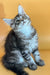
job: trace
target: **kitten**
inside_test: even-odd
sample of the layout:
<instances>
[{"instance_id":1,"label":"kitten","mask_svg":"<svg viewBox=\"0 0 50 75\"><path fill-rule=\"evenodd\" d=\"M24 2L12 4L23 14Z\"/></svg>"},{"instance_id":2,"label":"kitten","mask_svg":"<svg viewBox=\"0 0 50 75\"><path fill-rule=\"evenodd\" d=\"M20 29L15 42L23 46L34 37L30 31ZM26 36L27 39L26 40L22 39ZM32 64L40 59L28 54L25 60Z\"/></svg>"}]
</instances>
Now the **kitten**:
<instances>
[{"instance_id":1,"label":"kitten","mask_svg":"<svg viewBox=\"0 0 50 75\"><path fill-rule=\"evenodd\" d=\"M29 67L29 69L34 70L38 69L37 68L37 65L42 66L44 65L44 61L40 58L40 54L38 50L38 36L36 31L31 25L31 21L29 17L24 11L24 10L20 4L18 7L18 15L13 19L3 19L4 21L12 27L12 29L9 33L6 39L5 46L5 55L3 56L3 60L2 60L5 67L8 69L13 71L19 75L29 75L24 71L24 67ZM31 53L32 53L35 59L35 62L33 59L31 55Z\"/></svg>"}]
</instances>

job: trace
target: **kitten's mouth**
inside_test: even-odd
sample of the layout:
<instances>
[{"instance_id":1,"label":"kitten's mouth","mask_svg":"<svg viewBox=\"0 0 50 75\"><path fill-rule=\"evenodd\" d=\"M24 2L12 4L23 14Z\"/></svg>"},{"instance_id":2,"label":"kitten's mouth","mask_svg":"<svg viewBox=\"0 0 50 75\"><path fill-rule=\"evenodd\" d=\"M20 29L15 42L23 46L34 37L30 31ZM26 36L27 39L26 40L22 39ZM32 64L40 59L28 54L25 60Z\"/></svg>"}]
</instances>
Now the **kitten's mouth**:
<instances>
[{"instance_id":1,"label":"kitten's mouth","mask_svg":"<svg viewBox=\"0 0 50 75\"><path fill-rule=\"evenodd\" d=\"M25 23L24 21L23 24Z\"/></svg>"}]
</instances>

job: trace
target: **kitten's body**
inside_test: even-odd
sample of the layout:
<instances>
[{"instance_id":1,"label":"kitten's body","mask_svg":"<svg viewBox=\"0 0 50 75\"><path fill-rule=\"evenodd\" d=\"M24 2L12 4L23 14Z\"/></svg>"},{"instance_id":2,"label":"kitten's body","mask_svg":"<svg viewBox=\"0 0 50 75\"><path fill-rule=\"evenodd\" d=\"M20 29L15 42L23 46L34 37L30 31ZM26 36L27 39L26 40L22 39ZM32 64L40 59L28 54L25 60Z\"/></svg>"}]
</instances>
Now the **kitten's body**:
<instances>
[{"instance_id":1,"label":"kitten's body","mask_svg":"<svg viewBox=\"0 0 50 75\"><path fill-rule=\"evenodd\" d=\"M20 15L18 15L13 19L13 23L11 20L11 28L12 26L13 30L11 30L7 37L5 44L5 51L6 53L4 57L3 58L3 62L5 66L9 69L13 70L14 72L18 73L18 75L21 75L19 74L24 75L27 75L26 71L25 73L23 69L24 67L28 67L33 70L37 69L37 67L36 63L41 66L45 65L44 64L43 60L40 59L40 57L38 49L38 38L36 30L31 26L31 22L29 17L25 14L21 6L18 7L22 9L18 10L18 11ZM31 52L35 58L36 64L34 61L31 55Z\"/></svg>"}]
</instances>

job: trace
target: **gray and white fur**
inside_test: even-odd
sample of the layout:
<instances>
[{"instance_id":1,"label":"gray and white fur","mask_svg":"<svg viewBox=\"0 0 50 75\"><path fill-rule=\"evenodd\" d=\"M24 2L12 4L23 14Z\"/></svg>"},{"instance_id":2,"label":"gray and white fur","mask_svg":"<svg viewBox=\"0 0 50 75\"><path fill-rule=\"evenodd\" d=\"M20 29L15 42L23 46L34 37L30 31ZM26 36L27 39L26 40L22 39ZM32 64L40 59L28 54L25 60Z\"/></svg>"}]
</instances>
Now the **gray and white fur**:
<instances>
[{"instance_id":1,"label":"gray and white fur","mask_svg":"<svg viewBox=\"0 0 50 75\"><path fill-rule=\"evenodd\" d=\"M37 65L42 66L44 65L44 61L41 59L40 54L38 50L38 36L36 30L35 31L34 27L32 27L30 18L29 17L25 12L22 6L20 4L18 7L18 15L13 19L3 19L6 23L10 25L12 29L9 33L6 39L5 46L5 54L3 58L3 62L5 66L6 67L11 70L15 72L19 75L26 75L28 74L24 71L24 67L29 67L29 69L34 70L38 69L37 68ZM32 53L35 59L35 62L31 55L31 53Z\"/></svg>"}]
</instances>

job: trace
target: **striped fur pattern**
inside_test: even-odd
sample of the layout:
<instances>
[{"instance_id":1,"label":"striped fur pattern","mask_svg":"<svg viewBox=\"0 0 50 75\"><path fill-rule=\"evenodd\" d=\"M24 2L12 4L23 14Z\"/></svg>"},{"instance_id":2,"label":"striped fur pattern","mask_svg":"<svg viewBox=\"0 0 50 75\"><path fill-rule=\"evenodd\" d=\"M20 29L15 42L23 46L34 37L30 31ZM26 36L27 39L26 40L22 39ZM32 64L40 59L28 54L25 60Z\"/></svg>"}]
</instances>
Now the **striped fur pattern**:
<instances>
[{"instance_id":1,"label":"striped fur pattern","mask_svg":"<svg viewBox=\"0 0 50 75\"><path fill-rule=\"evenodd\" d=\"M10 20L6 19L2 19L5 21L7 22L5 23L8 23L12 28L12 29L8 35L6 39L5 46L5 51L6 53L4 57L3 58L3 62L5 66L9 69L10 69L15 72L19 75L27 75L27 74L23 69L24 67L28 67L32 70L36 70L37 69L37 65L42 66L44 65L44 61L42 60L41 60L39 51L38 50L38 36L36 30L34 28L33 26L32 28L31 21L28 15L27 16L25 12L24 11L24 10L21 5L19 5L18 10L18 14L15 18ZM31 53L32 53L35 59L35 62L31 55Z\"/></svg>"}]
</instances>

